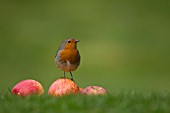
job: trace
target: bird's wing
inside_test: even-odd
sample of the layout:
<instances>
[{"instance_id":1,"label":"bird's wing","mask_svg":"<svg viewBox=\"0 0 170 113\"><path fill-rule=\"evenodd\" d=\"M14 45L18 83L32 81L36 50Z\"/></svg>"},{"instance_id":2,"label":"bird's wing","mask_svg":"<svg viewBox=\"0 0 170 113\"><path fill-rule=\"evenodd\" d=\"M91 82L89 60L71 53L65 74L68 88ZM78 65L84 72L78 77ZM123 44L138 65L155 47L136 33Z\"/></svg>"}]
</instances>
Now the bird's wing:
<instances>
[{"instance_id":1,"label":"bird's wing","mask_svg":"<svg viewBox=\"0 0 170 113\"><path fill-rule=\"evenodd\" d=\"M80 60L81 58L79 53L78 56L77 60L80 64Z\"/></svg>"},{"instance_id":2,"label":"bird's wing","mask_svg":"<svg viewBox=\"0 0 170 113\"><path fill-rule=\"evenodd\" d=\"M59 47L55 56L56 57L58 52L63 49L64 49L65 45L68 40L69 39L67 39L63 41Z\"/></svg>"}]
</instances>

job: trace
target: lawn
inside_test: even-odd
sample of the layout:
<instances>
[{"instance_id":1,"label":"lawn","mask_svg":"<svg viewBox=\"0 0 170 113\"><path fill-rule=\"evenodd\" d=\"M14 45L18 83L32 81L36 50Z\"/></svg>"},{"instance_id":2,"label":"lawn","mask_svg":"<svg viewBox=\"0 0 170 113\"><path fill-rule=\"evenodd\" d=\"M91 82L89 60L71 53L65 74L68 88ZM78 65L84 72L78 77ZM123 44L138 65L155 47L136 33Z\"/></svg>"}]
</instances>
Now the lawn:
<instances>
[{"instance_id":1,"label":"lawn","mask_svg":"<svg viewBox=\"0 0 170 113\"><path fill-rule=\"evenodd\" d=\"M37 97L39 96L20 97L13 95L8 94L4 95L0 95L0 113L77 113L75 112L82 113L169 113L170 111L170 93L150 93L144 94L138 93L131 91L127 92L123 92L113 95L107 94L109 95L99 96L94 96L76 95L72 95L61 97L53 97L45 95Z\"/></svg>"},{"instance_id":2,"label":"lawn","mask_svg":"<svg viewBox=\"0 0 170 113\"><path fill-rule=\"evenodd\" d=\"M170 113L170 59L170 31L170 9L168 0L159 1L151 0L146 0L138 1L132 0L128 1L124 0L100 0L81 1L77 0L71 1L20 1L0 1L0 12L1 16L0 21L0 113L63 113L115 113ZM81 63L77 70L73 72L74 79L80 88L96 85L104 87L109 91L110 95L100 96L96 96L72 95L60 98L58 97L51 97L46 94L42 96L19 97L6 93L8 89L13 87L17 82L27 79L34 79L41 83L46 93L52 83L57 79L63 76L63 71L59 70L55 65L54 60L58 47L64 39L70 37L74 37L80 41L77 46L81 56ZM66 73L66 77L70 77L69 73ZM125 92L132 90L136 92Z\"/></svg>"},{"instance_id":3,"label":"lawn","mask_svg":"<svg viewBox=\"0 0 170 113\"><path fill-rule=\"evenodd\" d=\"M81 60L80 65L77 70L72 73L79 87L85 88L90 85L97 85L102 86L107 89L110 93L118 92L124 90L133 90L141 92L155 91L159 92L166 91L170 91L170 59L170 31L170 12L169 1L160 1L148 0L137 1L101 0L83 1L75 0L74 2L66 1L2 1L0 4L0 11L1 15L0 22L0 93L4 94L9 87L11 88L18 82L25 79L33 79L39 81L43 86L45 90L48 90L52 82L63 76L63 71L59 70L55 65L54 60L58 47L65 38L74 37L80 41L77 46L81 56ZM69 72L65 76L70 77Z\"/></svg>"}]
</instances>

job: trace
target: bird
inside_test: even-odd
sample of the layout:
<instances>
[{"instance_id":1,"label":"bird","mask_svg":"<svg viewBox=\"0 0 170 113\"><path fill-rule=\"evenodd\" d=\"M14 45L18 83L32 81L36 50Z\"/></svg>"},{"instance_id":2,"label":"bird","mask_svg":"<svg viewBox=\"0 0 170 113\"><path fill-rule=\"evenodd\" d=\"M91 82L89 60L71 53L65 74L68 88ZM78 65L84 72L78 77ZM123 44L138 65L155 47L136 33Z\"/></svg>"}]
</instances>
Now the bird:
<instances>
[{"instance_id":1,"label":"bird","mask_svg":"<svg viewBox=\"0 0 170 113\"><path fill-rule=\"evenodd\" d=\"M71 80L75 81L73 79L72 71L75 71L78 67L80 63L80 56L79 52L77 48L77 42L79 42L79 40L77 40L74 38L68 38L70 39L65 39L59 47L55 57L55 62L57 66L60 70L64 71L64 77L62 78L65 78L65 72L70 72L71 78Z\"/></svg>"}]
</instances>

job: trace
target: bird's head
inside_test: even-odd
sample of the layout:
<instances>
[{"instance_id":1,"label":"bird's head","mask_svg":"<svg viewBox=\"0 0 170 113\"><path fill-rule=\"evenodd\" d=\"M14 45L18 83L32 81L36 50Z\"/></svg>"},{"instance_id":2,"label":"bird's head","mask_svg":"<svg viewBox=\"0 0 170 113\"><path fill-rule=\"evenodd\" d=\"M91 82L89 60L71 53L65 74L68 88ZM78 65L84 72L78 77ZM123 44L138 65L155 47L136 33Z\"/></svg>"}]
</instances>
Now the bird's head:
<instances>
[{"instance_id":1,"label":"bird's head","mask_svg":"<svg viewBox=\"0 0 170 113\"><path fill-rule=\"evenodd\" d=\"M77 42L78 42L80 41L73 38L69 38L71 39L66 39L64 43L65 43L65 49L76 49L77 47Z\"/></svg>"}]
</instances>

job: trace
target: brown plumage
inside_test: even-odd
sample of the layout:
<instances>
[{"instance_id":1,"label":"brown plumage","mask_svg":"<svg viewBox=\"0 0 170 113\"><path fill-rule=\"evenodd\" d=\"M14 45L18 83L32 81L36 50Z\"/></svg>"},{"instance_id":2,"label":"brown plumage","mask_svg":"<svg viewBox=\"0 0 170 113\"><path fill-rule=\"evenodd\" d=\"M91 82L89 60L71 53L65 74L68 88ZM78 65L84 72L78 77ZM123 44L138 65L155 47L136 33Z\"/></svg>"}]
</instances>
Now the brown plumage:
<instances>
[{"instance_id":1,"label":"brown plumage","mask_svg":"<svg viewBox=\"0 0 170 113\"><path fill-rule=\"evenodd\" d=\"M65 72L70 72L72 78L71 78L73 81L73 77L71 71L72 71L76 70L80 63L80 55L78 50L77 49L77 42L79 42L79 41L73 38L69 38L71 39L66 39L61 45L58 50L55 58L55 61L59 69L64 71L64 78L65 76Z\"/></svg>"}]
</instances>

